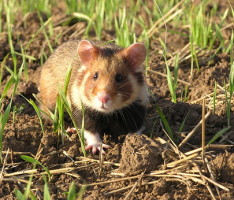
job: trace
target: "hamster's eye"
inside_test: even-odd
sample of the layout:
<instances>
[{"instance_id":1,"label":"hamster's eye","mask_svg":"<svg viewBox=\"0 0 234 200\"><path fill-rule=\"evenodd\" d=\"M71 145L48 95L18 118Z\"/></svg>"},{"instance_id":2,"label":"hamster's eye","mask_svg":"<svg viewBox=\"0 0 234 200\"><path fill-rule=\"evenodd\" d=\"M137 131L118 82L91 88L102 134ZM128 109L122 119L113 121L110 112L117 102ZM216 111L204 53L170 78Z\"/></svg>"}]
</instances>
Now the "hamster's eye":
<instances>
[{"instance_id":1,"label":"hamster's eye","mask_svg":"<svg viewBox=\"0 0 234 200\"><path fill-rule=\"evenodd\" d=\"M116 74L115 79L116 82L121 82L123 80L123 76L120 74Z\"/></svg>"},{"instance_id":2,"label":"hamster's eye","mask_svg":"<svg viewBox=\"0 0 234 200\"><path fill-rule=\"evenodd\" d=\"M98 78L98 72L96 72L93 77L94 80L97 80Z\"/></svg>"}]
</instances>

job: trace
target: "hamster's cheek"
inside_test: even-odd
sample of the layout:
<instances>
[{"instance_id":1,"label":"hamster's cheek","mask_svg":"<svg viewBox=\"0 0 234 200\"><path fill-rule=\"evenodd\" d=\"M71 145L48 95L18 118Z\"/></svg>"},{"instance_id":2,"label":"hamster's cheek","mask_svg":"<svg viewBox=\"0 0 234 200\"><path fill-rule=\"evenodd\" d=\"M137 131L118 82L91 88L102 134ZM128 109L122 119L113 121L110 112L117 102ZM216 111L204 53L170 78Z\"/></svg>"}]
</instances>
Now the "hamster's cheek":
<instances>
[{"instance_id":1,"label":"hamster's cheek","mask_svg":"<svg viewBox=\"0 0 234 200\"><path fill-rule=\"evenodd\" d=\"M116 111L117 110L120 109L125 106L123 102L123 96L122 95L117 93L117 95L113 98L112 105Z\"/></svg>"}]
</instances>

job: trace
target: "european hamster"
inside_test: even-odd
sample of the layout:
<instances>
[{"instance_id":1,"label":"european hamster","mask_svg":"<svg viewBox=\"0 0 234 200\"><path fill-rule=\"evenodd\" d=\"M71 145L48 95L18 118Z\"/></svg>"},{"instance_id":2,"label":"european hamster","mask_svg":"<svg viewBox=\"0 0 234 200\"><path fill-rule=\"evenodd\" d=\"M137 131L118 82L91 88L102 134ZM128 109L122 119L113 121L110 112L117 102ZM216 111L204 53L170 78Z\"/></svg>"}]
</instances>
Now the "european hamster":
<instances>
[{"instance_id":1,"label":"european hamster","mask_svg":"<svg viewBox=\"0 0 234 200\"><path fill-rule=\"evenodd\" d=\"M142 128L146 110L145 105L148 100L147 86L144 80L142 63L144 62L146 55L146 50L144 45L140 43L135 43L126 48L122 48L113 44L107 44L100 42L96 42L85 40L76 40L66 42L59 46L42 67L40 82L40 92L42 104L41 108L44 112L48 112L48 109L52 111L55 109L57 94L58 95L58 88L64 85L65 78L70 65L72 68L71 76L68 88L68 92L67 97L72 109L72 112L78 126L81 127L82 119L82 103L85 109L84 119L85 123L84 126L85 130L84 134L87 144L86 149L92 149L93 154L100 149L101 140L100 135L107 134L125 134L139 132ZM110 147L107 145L103 144L104 149Z\"/></svg>"}]
</instances>

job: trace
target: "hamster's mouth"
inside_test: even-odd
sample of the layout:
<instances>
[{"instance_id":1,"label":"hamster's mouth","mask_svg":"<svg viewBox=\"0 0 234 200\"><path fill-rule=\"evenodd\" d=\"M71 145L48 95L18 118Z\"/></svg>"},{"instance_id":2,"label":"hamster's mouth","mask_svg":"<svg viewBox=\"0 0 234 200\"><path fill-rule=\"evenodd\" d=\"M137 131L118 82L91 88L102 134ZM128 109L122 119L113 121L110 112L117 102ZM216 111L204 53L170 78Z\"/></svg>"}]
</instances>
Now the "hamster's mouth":
<instances>
[{"instance_id":1,"label":"hamster's mouth","mask_svg":"<svg viewBox=\"0 0 234 200\"><path fill-rule=\"evenodd\" d=\"M105 113L109 113L114 111L113 103L110 99L108 102L100 102L97 98L92 104L92 108L101 112Z\"/></svg>"},{"instance_id":2,"label":"hamster's mouth","mask_svg":"<svg viewBox=\"0 0 234 200\"><path fill-rule=\"evenodd\" d=\"M105 103L101 103L103 104L99 105L97 110L101 111L102 112L108 113L113 111L113 109L106 104Z\"/></svg>"},{"instance_id":3,"label":"hamster's mouth","mask_svg":"<svg viewBox=\"0 0 234 200\"><path fill-rule=\"evenodd\" d=\"M104 102L101 106L101 109L106 110L108 110L107 106L106 108Z\"/></svg>"}]
</instances>

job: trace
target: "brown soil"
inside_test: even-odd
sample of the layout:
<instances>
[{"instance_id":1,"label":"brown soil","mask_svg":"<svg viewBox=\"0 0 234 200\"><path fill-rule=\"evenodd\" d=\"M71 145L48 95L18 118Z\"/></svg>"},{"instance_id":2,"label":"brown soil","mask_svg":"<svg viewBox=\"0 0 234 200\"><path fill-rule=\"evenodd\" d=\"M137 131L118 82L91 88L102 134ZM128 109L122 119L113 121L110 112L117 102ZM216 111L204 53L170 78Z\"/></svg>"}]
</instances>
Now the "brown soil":
<instances>
[{"instance_id":1,"label":"brown soil","mask_svg":"<svg viewBox=\"0 0 234 200\"><path fill-rule=\"evenodd\" d=\"M139 174L145 171L145 172L149 172L155 170L162 162L162 160L163 144L160 143L156 141L152 140L148 137L144 135L127 135L122 147L121 156L122 156L120 162L119 171L129 175Z\"/></svg>"},{"instance_id":2,"label":"brown soil","mask_svg":"<svg viewBox=\"0 0 234 200\"><path fill-rule=\"evenodd\" d=\"M40 58L44 58L40 49L44 48L46 54L50 55L48 45L41 31L30 45L27 51L28 55L34 56L37 60L28 62L28 76L24 75L18 87L17 94L13 102L14 109L4 130L3 147L5 162L3 170L4 177L0 184L0 199L15 199L14 189L25 190L26 183L21 180L28 180L27 170L32 169L32 164L23 161L20 155L28 155L36 158L51 171L61 169L66 171L55 173L49 181L50 193L54 199L64 199L71 183L75 182L78 191L82 184L88 185L84 194L84 199L124 199L129 193L131 199L212 199L206 186L193 179L181 179L172 176L168 177L170 173L165 172L163 176L154 176L149 174L153 171L166 170L170 168L166 165L183 157L174 149L165 132L156 110L156 104L159 105L169 123L172 130L175 134L175 141L178 145L184 138L200 121L202 111L200 98L206 96L206 105L207 111L213 108L211 101L215 81L222 86L228 79L230 68L230 56L220 52L211 59L207 60L208 55L204 53L199 56L200 69L194 69L194 73L190 74L190 60L185 60L180 66L178 78L189 83L187 98L187 102L172 103L166 78L159 74L151 71L165 73L165 67L160 45L156 39L151 39L150 70L147 76L148 85L152 93L146 121L146 128L143 135L129 135L116 138L106 134L103 142L112 146L103 157L104 162L99 162L99 156L87 152L87 158L83 157L78 136L75 132L64 136L62 143L61 137L54 132L52 124L44 122L44 134L41 127L40 122L33 108L21 95L29 99L34 99L33 94L38 94L37 86L40 73ZM216 190L215 185L210 182L208 183L216 198L227 199L234 199L234 147L225 147L208 149L206 154L214 177L215 182L230 190L220 189ZM53 10L53 20L56 27L54 35L63 34L59 39L53 37L51 41L54 48L68 39L78 39L82 38L84 22L75 22L65 25L59 22L67 16L61 14L62 6ZM18 13L17 21L13 28L13 42L18 52L21 44L25 46L35 32L41 26L36 13L31 13L22 23L23 17ZM211 114L206 122L206 143L220 130L227 127L227 123L225 97L220 88L218 88L218 101L216 111ZM189 162L181 163L175 166L181 166L180 173L186 173L194 168L195 163L206 177L212 179L206 164L198 156ZM172 49L182 49L188 42L188 38L170 33L166 41L170 46L169 51L175 51ZM34 177L32 188L38 199L43 198L43 192L44 182L42 177L37 173L45 171L38 165L37 172ZM192 150L201 146L201 133L200 129L179 151L184 153ZM216 143L226 145L233 144L234 138L234 109L232 105L231 119L227 137L223 139L219 138ZM0 41L0 62L10 51L7 40L7 34L2 34ZM181 96L186 84L179 82L178 87L178 97ZM3 84L0 88L0 92L9 77L9 73L5 70L3 74ZM115 37L105 30L103 36L103 40L109 40ZM4 101L3 110L8 105L11 91L10 90L8 96ZM224 12L229 4L220 4L220 12ZM7 58L6 65L13 67L12 60ZM169 25L172 31L184 31ZM180 127L186 117L183 130L179 132ZM226 29L225 35L229 36L230 29ZM13 172L26 172L13 176ZM163 31L157 37L164 37ZM21 57L17 58L20 67Z\"/></svg>"}]
</instances>

